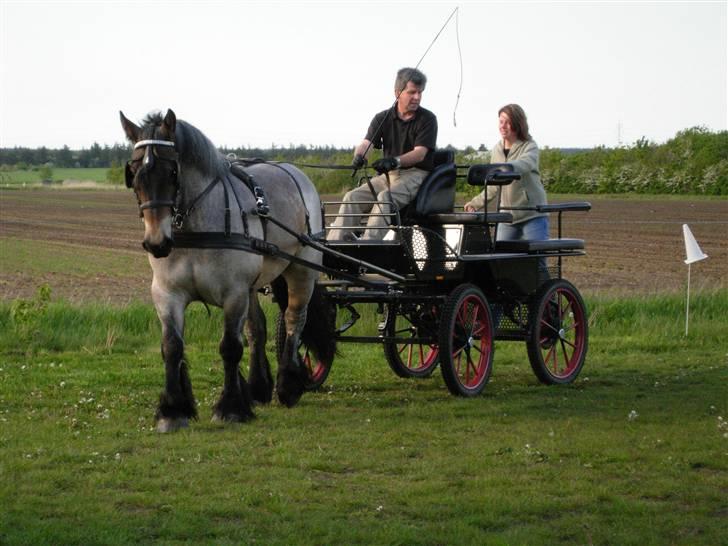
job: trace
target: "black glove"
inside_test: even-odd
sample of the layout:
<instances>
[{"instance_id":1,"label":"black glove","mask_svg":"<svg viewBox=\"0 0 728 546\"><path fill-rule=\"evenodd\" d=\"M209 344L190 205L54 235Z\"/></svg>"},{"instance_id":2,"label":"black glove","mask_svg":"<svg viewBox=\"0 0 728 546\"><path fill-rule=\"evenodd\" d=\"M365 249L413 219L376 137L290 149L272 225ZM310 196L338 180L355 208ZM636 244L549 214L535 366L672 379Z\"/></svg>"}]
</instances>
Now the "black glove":
<instances>
[{"instance_id":1,"label":"black glove","mask_svg":"<svg viewBox=\"0 0 728 546\"><path fill-rule=\"evenodd\" d=\"M361 155L357 154L352 161L352 167L356 170L358 170L362 168L366 163L366 159Z\"/></svg>"},{"instance_id":2,"label":"black glove","mask_svg":"<svg viewBox=\"0 0 728 546\"><path fill-rule=\"evenodd\" d=\"M371 166L380 174L394 170L400 168L400 162L398 158L394 157L385 157L375 161Z\"/></svg>"}]
</instances>

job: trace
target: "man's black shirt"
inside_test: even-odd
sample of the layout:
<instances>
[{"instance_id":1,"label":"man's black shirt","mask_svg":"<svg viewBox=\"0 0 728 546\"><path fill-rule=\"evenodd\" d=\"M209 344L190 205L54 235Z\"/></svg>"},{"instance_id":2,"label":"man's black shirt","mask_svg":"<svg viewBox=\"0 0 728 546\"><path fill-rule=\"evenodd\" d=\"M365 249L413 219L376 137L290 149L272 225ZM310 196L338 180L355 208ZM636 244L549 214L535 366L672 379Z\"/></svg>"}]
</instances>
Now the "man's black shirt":
<instances>
[{"instance_id":1,"label":"man's black shirt","mask_svg":"<svg viewBox=\"0 0 728 546\"><path fill-rule=\"evenodd\" d=\"M433 113L421 107L417 109L413 118L407 121L402 120L396 115L396 104L394 107L376 114L371 122L365 138L370 141L375 148L382 149L385 156L399 156L413 150L415 146L425 146L428 150L423 161L413 166L428 171L433 170L433 158L436 147L437 129L437 119Z\"/></svg>"}]
</instances>

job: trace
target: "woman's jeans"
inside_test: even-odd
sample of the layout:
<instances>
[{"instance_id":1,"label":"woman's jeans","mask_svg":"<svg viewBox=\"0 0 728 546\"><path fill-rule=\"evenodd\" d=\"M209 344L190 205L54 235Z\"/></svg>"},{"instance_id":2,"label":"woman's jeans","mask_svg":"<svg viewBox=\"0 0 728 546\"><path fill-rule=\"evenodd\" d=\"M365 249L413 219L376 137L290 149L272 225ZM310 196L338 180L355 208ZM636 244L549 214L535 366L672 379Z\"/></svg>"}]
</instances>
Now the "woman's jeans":
<instances>
[{"instance_id":1,"label":"woman's jeans","mask_svg":"<svg viewBox=\"0 0 728 546\"><path fill-rule=\"evenodd\" d=\"M549 239L549 221L548 216L540 216L515 225L500 223L497 228L497 235L496 239L500 241L515 240L544 240Z\"/></svg>"}]
</instances>

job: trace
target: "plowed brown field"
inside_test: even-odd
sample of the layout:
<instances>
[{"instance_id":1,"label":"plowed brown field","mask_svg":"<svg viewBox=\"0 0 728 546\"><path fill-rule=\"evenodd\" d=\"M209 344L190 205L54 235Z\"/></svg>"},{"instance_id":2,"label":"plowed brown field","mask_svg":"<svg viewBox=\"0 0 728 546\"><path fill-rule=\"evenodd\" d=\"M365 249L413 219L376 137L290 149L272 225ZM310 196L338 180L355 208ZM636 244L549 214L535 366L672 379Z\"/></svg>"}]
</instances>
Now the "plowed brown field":
<instances>
[{"instance_id":1,"label":"plowed brown field","mask_svg":"<svg viewBox=\"0 0 728 546\"><path fill-rule=\"evenodd\" d=\"M37 189L22 191L0 190L0 299L31 297L40 284L49 283L54 296L74 301L105 301L115 303L149 299L150 270L140 245L143 229L137 215L136 203L132 194L126 191ZM608 198L589 196L593 209L586 213L577 212L564 215L564 236L586 239L587 256L565 260L564 275L584 293L648 294L683 291L688 275L681 224L688 224L708 259L692 265L692 290L728 286L728 200L721 200L630 197ZM551 202L565 201L559 196L552 196ZM555 234L556 218L552 218L552 230Z\"/></svg>"}]
</instances>

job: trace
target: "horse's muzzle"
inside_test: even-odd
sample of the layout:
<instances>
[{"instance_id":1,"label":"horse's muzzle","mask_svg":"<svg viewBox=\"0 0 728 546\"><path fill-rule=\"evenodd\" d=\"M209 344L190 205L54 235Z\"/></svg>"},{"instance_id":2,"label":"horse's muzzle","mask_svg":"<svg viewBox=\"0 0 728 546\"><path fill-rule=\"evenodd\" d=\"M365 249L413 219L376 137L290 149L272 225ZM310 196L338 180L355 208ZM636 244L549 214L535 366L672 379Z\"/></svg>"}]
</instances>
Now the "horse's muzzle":
<instances>
[{"instance_id":1,"label":"horse's muzzle","mask_svg":"<svg viewBox=\"0 0 728 546\"><path fill-rule=\"evenodd\" d=\"M173 246L173 242L171 238L164 237L160 244L152 244L145 240L142 244L143 248L152 255L156 258L163 258L168 257L172 250Z\"/></svg>"}]
</instances>

